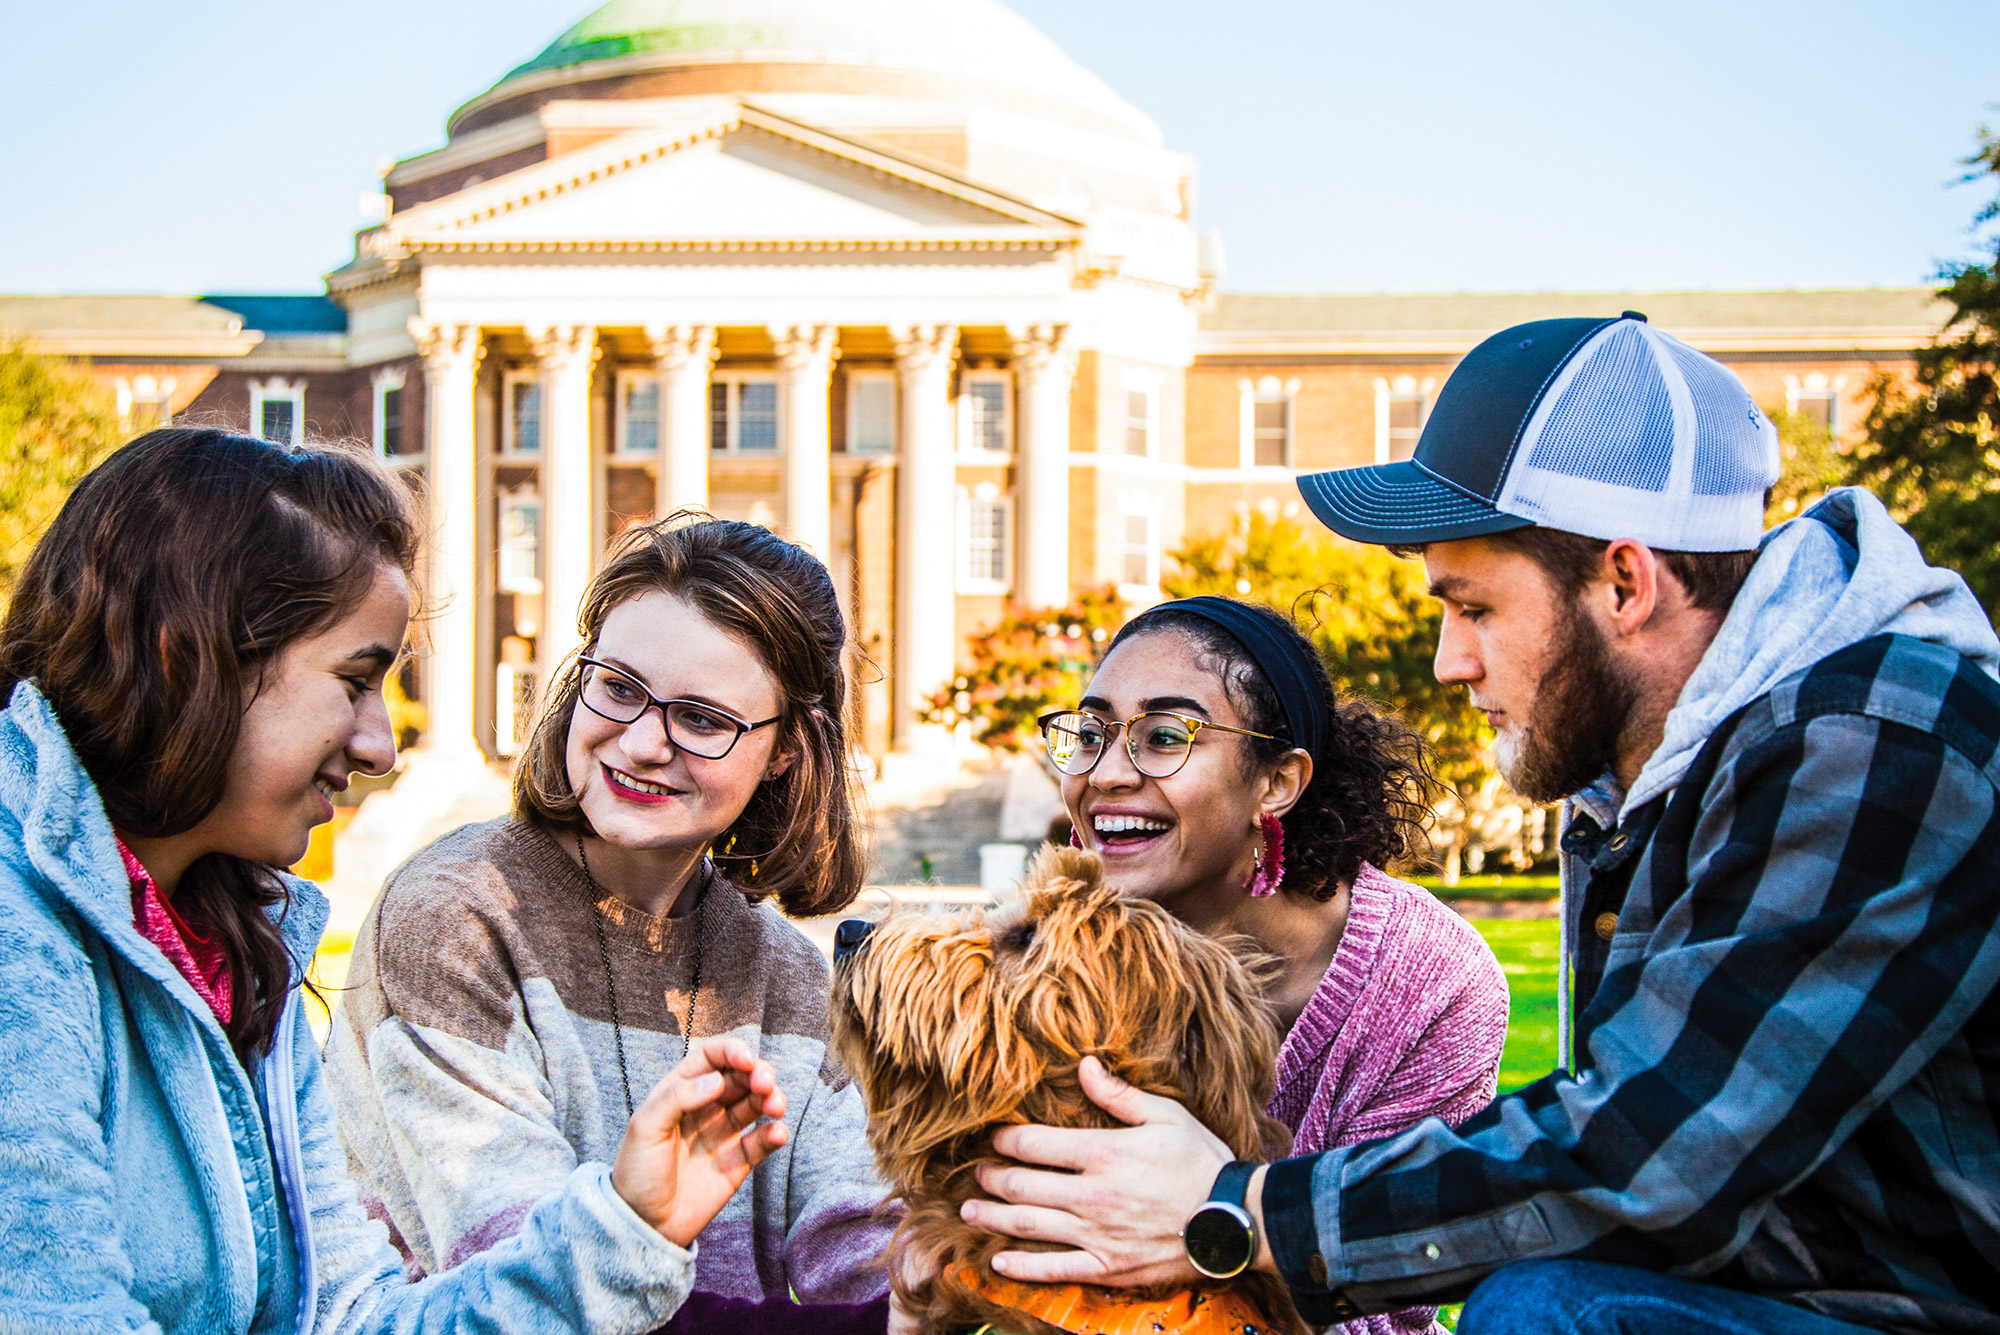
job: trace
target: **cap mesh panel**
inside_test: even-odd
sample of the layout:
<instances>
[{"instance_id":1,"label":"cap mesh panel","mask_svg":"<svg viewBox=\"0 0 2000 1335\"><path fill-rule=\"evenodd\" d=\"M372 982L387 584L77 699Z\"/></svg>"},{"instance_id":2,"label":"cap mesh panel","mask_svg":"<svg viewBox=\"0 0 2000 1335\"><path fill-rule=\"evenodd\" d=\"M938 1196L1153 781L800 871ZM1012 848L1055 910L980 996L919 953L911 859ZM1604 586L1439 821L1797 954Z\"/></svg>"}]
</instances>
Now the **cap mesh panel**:
<instances>
[{"instance_id":1,"label":"cap mesh panel","mask_svg":"<svg viewBox=\"0 0 2000 1335\"><path fill-rule=\"evenodd\" d=\"M1674 430L1671 398L1645 339L1634 326L1624 326L1600 341L1556 403L1542 432L1529 453L1525 466L1556 474L1658 493L1666 489L1672 464Z\"/></svg>"},{"instance_id":2,"label":"cap mesh panel","mask_svg":"<svg viewBox=\"0 0 2000 1335\"><path fill-rule=\"evenodd\" d=\"M1697 431L1693 462L1692 487L1696 495L1731 496L1766 488L1776 481L1776 469L1763 469L1765 418L1753 403L1749 402L1740 383L1716 362L1675 341L1665 344L1686 380L1695 408Z\"/></svg>"}]
</instances>

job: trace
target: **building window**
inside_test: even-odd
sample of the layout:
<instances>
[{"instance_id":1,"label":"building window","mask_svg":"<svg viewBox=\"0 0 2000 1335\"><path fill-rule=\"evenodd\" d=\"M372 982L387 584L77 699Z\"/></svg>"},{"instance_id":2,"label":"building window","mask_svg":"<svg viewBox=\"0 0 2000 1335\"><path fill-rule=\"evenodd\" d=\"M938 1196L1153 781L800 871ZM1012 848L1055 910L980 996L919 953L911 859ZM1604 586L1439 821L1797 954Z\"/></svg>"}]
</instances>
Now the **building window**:
<instances>
[{"instance_id":1,"label":"building window","mask_svg":"<svg viewBox=\"0 0 2000 1335\"><path fill-rule=\"evenodd\" d=\"M1786 376L1787 410L1810 425L1833 435L1837 434L1839 427L1837 403L1840 391L1845 387L1845 377L1829 378L1820 372L1802 378Z\"/></svg>"},{"instance_id":2,"label":"building window","mask_svg":"<svg viewBox=\"0 0 2000 1335\"><path fill-rule=\"evenodd\" d=\"M710 386L710 441L712 450L751 453L773 453L778 447L778 382L772 377L729 376L712 378Z\"/></svg>"},{"instance_id":3,"label":"building window","mask_svg":"<svg viewBox=\"0 0 2000 1335\"><path fill-rule=\"evenodd\" d=\"M250 382L250 428L261 438L296 448L302 441L304 381L271 380Z\"/></svg>"},{"instance_id":4,"label":"building window","mask_svg":"<svg viewBox=\"0 0 2000 1335\"><path fill-rule=\"evenodd\" d=\"M1154 519L1150 514L1127 514L1122 517L1123 526L1120 570L1121 582L1126 585L1150 588L1157 584L1157 548Z\"/></svg>"},{"instance_id":5,"label":"building window","mask_svg":"<svg viewBox=\"0 0 2000 1335\"><path fill-rule=\"evenodd\" d=\"M657 455L659 446L659 381L649 373L621 373L618 378L616 441L615 452L622 455Z\"/></svg>"},{"instance_id":6,"label":"building window","mask_svg":"<svg viewBox=\"0 0 2000 1335\"><path fill-rule=\"evenodd\" d=\"M1126 395L1126 454L1149 457L1152 453L1154 396L1150 390L1127 390Z\"/></svg>"},{"instance_id":7,"label":"building window","mask_svg":"<svg viewBox=\"0 0 2000 1335\"><path fill-rule=\"evenodd\" d=\"M172 423L172 396L178 382L173 378L157 378L151 375L142 374L128 379L120 378L115 382L118 414L121 427L136 434L168 426Z\"/></svg>"},{"instance_id":8,"label":"building window","mask_svg":"<svg viewBox=\"0 0 2000 1335\"><path fill-rule=\"evenodd\" d=\"M1281 398L1257 398L1253 404L1252 467L1288 467L1291 460L1291 399Z\"/></svg>"},{"instance_id":9,"label":"building window","mask_svg":"<svg viewBox=\"0 0 2000 1335\"><path fill-rule=\"evenodd\" d=\"M411 452L404 417L405 372L399 368L386 368L377 372L373 381L373 437L378 454L385 459L394 460Z\"/></svg>"},{"instance_id":10,"label":"building window","mask_svg":"<svg viewBox=\"0 0 2000 1335\"><path fill-rule=\"evenodd\" d=\"M1167 382L1165 373L1158 368L1141 365L1129 365L1124 368L1120 384L1124 398L1113 402L1123 406L1123 449L1130 456L1158 458L1161 452L1161 415Z\"/></svg>"},{"instance_id":11,"label":"building window","mask_svg":"<svg viewBox=\"0 0 2000 1335\"><path fill-rule=\"evenodd\" d=\"M542 433L542 386L538 375L532 372L517 372L506 375L503 384L505 406L502 452L515 455L540 455Z\"/></svg>"},{"instance_id":12,"label":"building window","mask_svg":"<svg viewBox=\"0 0 2000 1335\"><path fill-rule=\"evenodd\" d=\"M1246 378L1238 382L1240 399L1240 461L1243 468L1294 467L1293 432L1294 402L1300 386L1298 379L1282 381L1267 375L1254 382Z\"/></svg>"},{"instance_id":13,"label":"building window","mask_svg":"<svg viewBox=\"0 0 2000 1335\"><path fill-rule=\"evenodd\" d=\"M1010 376L1003 372L967 372L962 379L960 402L961 422L960 447L963 452L985 454L1007 454L1011 452L1011 409Z\"/></svg>"},{"instance_id":14,"label":"building window","mask_svg":"<svg viewBox=\"0 0 2000 1335\"><path fill-rule=\"evenodd\" d=\"M500 657L495 669L495 752L502 756L514 756L531 734L538 681L530 641L518 636L507 636L502 641Z\"/></svg>"},{"instance_id":15,"label":"building window","mask_svg":"<svg viewBox=\"0 0 2000 1335\"><path fill-rule=\"evenodd\" d=\"M1159 495L1147 490L1119 490L1115 497L1115 509L1110 519L1110 535L1115 545L1111 553L1120 594L1127 599L1140 600L1156 597L1161 570L1161 516L1163 501Z\"/></svg>"},{"instance_id":16,"label":"building window","mask_svg":"<svg viewBox=\"0 0 2000 1335\"><path fill-rule=\"evenodd\" d=\"M1376 414L1376 462L1382 463L1410 459L1417 446L1435 386L1435 379L1427 378L1420 382L1407 374L1390 381L1378 378L1375 382Z\"/></svg>"},{"instance_id":17,"label":"building window","mask_svg":"<svg viewBox=\"0 0 2000 1335\"><path fill-rule=\"evenodd\" d=\"M847 376L847 450L851 453L885 453L894 450L896 439L896 381L893 374L880 372L850 372Z\"/></svg>"},{"instance_id":18,"label":"building window","mask_svg":"<svg viewBox=\"0 0 2000 1335\"><path fill-rule=\"evenodd\" d=\"M405 454L402 401L403 387L397 386L381 390L379 401L379 421L378 440L385 455L393 456Z\"/></svg>"},{"instance_id":19,"label":"building window","mask_svg":"<svg viewBox=\"0 0 2000 1335\"><path fill-rule=\"evenodd\" d=\"M1422 422L1422 400L1412 395L1396 395L1391 398L1389 406L1389 455L1392 460L1406 460L1413 455L1420 435Z\"/></svg>"},{"instance_id":20,"label":"building window","mask_svg":"<svg viewBox=\"0 0 2000 1335\"><path fill-rule=\"evenodd\" d=\"M539 494L533 487L501 494L500 502L498 587L502 592L518 595L541 594L540 546L541 510Z\"/></svg>"},{"instance_id":21,"label":"building window","mask_svg":"<svg viewBox=\"0 0 2000 1335\"><path fill-rule=\"evenodd\" d=\"M1011 584L1012 505L992 482L983 482L971 489L959 488L958 524L959 546L958 592L969 594L1007 593Z\"/></svg>"}]
</instances>

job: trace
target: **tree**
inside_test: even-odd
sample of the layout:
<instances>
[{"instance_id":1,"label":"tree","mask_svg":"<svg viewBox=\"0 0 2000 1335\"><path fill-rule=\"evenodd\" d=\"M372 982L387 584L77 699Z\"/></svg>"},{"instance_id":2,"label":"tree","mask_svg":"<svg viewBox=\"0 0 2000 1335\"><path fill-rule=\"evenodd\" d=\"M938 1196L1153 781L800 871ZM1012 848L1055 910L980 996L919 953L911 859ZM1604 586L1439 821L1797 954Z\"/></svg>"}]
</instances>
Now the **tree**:
<instances>
[{"instance_id":1,"label":"tree","mask_svg":"<svg viewBox=\"0 0 2000 1335\"><path fill-rule=\"evenodd\" d=\"M952 727L968 723L974 742L1014 751L1036 743L1035 719L1045 712L1074 705L1110 638L1125 619L1127 609L1112 586L1080 593L1067 608L1011 608L998 624L969 638L968 656L974 666L929 696L918 714L922 722Z\"/></svg>"},{"instance_id":2,"label":"tree","mask_svg":"<svg viewBox=\"0 0 2000 1335\"><path fill-rule=\"evenodd\" d=\"M1941 270L1939 296L1952 304L1953 313L1930 347L1917 351L1913 384L1881 376L1869 387L1873 402L1865 418L1866 441L1852 459L1852 479L1877 491L1934 563L1958 569L1991 616L2000 615L2000 389L1996 389L1996 363L2000 361L2000 236L1994 237L1992 260L1951 264ZM1966 159L1968 182L1989 175L2000 186L2000 134L1982 128L1979 150ZM2000 197L1977 214L1974 227L2000 221Z\"/></svg>"},{"instance_id":3,"label":"tree","mask_svg":"<svg viewBox=\"0 0 2000 1335\"><path fill-rule=\"evenodd\" d=\"M1779 407L1764 408L1778 432L1781 455L1781 476L1767 498L1766 527L1791 519L1810 508L1831 489L1846 484L1853 467L1851 456L1839 446L1830 428L1803 415Z\"/></svg>"},{"instance_id":4,"label":"tree","mask_svg":"<svg viewBox=\"0 0 2000 1335\"><path fill-rule=\"evenodd\" d=\"M1488 758L1494 735L1463 687L1439 684L1432 668L1441 625L1441 608L1429 595L1421 565L1376 547L1353 544L1305 527L1273 510L1244 513L1230 532L1194 540L1174 554L1175 571L1161 583L1172 598L1216 593L1260 602L1287 613L1313 641L1338 689L1371 698L1398 715L1430 745L1438 777L1448 791L1437 805L1433 833L1447 880L1454 880L1468 852L1477 859L1490 849L1520 868L1540 857L1545 817L1504 790Z\"/></svg>"},{"instance_id":5,"label":"tree","mask_svg":"<svg viewBox=\"0 0 2000 1335\"><path fill-rule=\"evenodd\" d=\"M4 603L37 538L48 528L75 483L121 442L122 436L102 388L83 373L58 360L31 352L17 343L0 341L0 603Z\"/></svg>"}]
</instances>

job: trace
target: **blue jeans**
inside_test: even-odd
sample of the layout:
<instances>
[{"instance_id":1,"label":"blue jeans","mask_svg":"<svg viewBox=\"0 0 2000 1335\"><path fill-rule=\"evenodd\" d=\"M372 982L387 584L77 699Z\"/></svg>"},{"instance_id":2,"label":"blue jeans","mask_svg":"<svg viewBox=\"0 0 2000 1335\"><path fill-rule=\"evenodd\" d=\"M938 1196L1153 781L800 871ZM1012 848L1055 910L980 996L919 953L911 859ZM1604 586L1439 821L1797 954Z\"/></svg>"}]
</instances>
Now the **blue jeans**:
<instances>
[{"instance_id":1,"label":"blue jeans","mask_svg":"<svg viewBox=\"0 0 2000 1335\"><path fill-rule=\"evenodd\" d=\"M1459 1335L1868 1335L1869 1329L1826 1317L1785 1302L1620 1265L1583 1261L1532 1261L1509 1265L1489 1276L1473 1292L1464 1307L1458 1327Z\"/></svg>"}]
</instances>

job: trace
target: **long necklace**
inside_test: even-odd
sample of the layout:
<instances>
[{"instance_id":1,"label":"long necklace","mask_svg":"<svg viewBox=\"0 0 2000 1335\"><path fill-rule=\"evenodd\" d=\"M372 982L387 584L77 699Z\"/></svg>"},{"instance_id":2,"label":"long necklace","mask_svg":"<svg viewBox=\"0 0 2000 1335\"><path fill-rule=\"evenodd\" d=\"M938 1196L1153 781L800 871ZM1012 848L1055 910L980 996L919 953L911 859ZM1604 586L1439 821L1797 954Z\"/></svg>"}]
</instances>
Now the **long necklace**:
<instances>
[{"instance_id":1,"label":"long necklace","mask_svg":"<svg viewBox=\"0 0 2000 1335\"><path fill-rule=\"evenodd\" d=\"M589 868L583 835L578 830L576 838L579 860L592 894L593 917L614 1028L614 1040L628 1122L635 1111L622 1034L622 1022L603 921L604 915L601 905L604 895ZM694 920L694 959L692 981L683 1030L683 1062L691 1050L694 1013L699 994L702 968L702 930L707 891L705 877L692 916Z\"/></svg>"}]
</instances>

